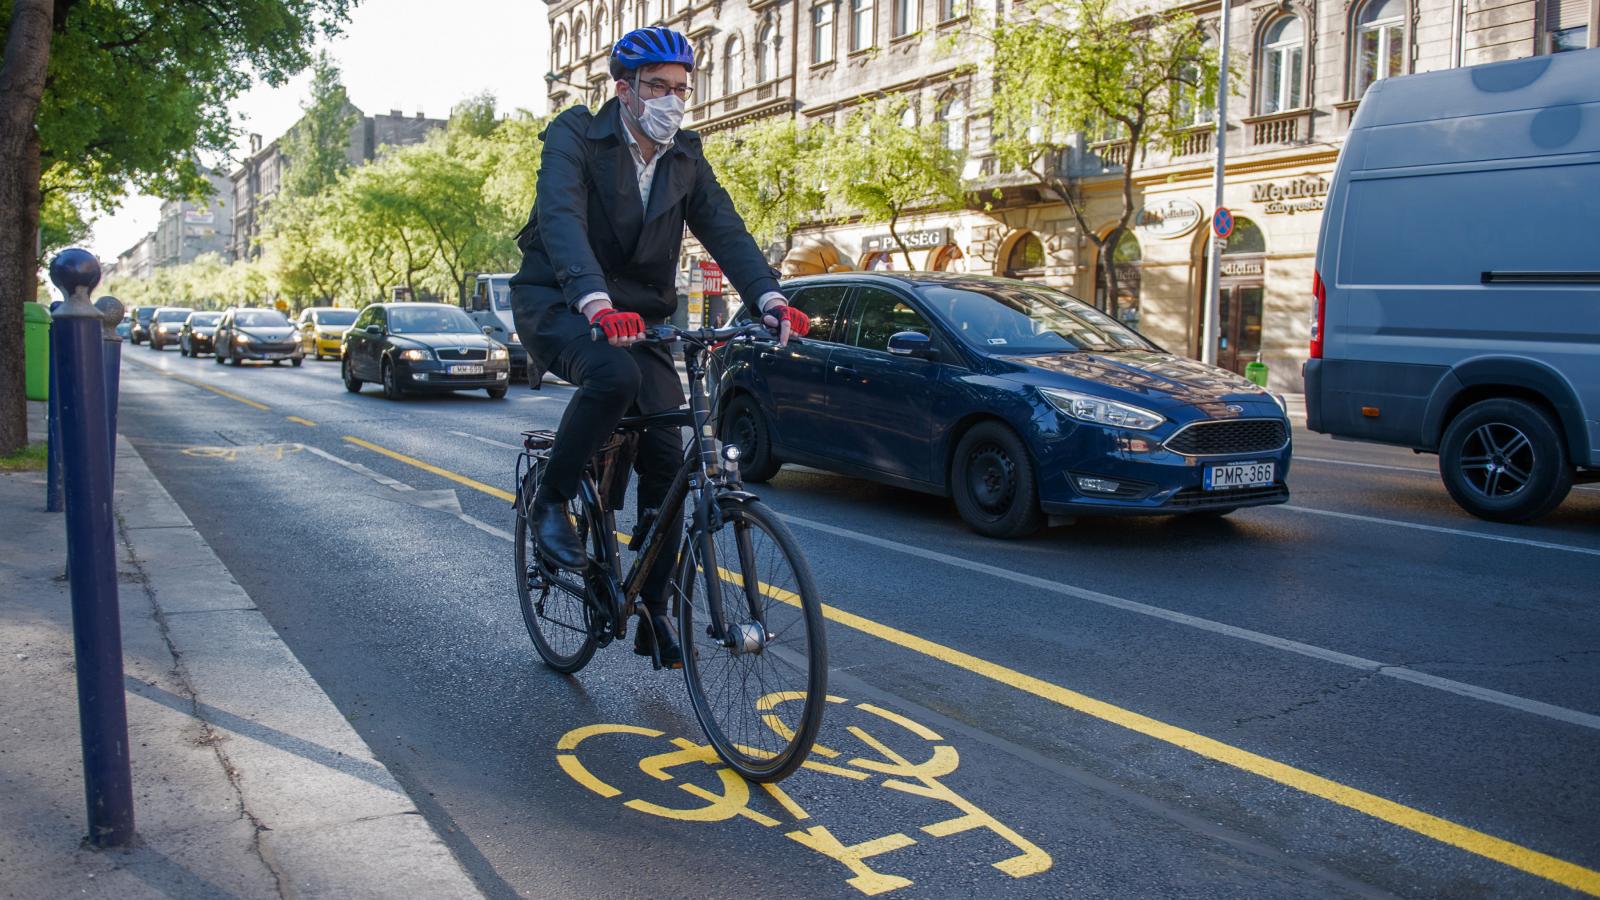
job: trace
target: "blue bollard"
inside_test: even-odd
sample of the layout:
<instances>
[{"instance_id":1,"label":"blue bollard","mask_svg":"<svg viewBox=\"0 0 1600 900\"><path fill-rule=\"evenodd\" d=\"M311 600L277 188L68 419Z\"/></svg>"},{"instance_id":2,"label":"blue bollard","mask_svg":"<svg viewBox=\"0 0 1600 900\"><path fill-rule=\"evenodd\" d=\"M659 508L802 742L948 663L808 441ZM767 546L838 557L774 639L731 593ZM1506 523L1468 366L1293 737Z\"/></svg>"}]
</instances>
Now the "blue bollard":
<instances>
[{"instance_id":1,"label":"blue bollard","mask_svg":"<svg viewBox=\"0 0 1600 900\"><path fill-rule=\"evenodd\" d=\"M90 843L97 847L126 846L135 838L116 567L116 539L112 508L112 448L107 409L105 359L101 314L89 301L89 294L100 278L99 264L90 252L74 248L59 253L50 263L50 278L69 298L53 314L53 344L57 349L62 478L64 483L67 542L82 748Z\"/></svg>"},{"instance_id":2,"label":"blue bollard","mask_svg":"<svg viewBox=\"0 0 1600 900\"><path fill-rule=\"evenodd\" d=\"M47 489L46 512L63 512L64 504L61 476L59 413L59 397L56 323L52 319L49 355L49 397L47 403Z\"/></svg>"},{"instance_id":3,"label":"blue bollard","mask_svg":"<svg viewBox=\"0 0 1600 900\"><path fill-rule=\"evenodd\" d=\"M113 490L114 482L120 383L120 363L123 339L116 330L125 312L124 304L115 297L106 294L94 302L102 318L107 416L111 448L111 467Z\"/></svg>"}]
</instances>

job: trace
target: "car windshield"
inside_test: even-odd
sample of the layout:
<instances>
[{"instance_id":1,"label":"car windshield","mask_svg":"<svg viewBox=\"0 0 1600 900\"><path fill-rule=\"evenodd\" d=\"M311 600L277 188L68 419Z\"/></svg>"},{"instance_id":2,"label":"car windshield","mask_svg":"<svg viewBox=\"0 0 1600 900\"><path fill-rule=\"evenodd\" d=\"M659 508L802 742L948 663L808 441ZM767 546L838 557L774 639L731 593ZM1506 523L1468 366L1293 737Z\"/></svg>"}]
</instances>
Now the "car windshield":
<instances>
[{"instance_id":1,"label":"car windshield","mask_svg":"<svg viewBox=\"0 0 1600 900\"><path fill-rule=\"evenodd\" d=\"M287 327L290 323L284 314L275 310L240 310L235 317L234 324L243 327Z\"/></svg>"},{"instance_id":2,"label":"car windshield","mask_svg":"<svg viewBox=\"0 0 1600 900\"><path fill-rule=\"evenodd\" d=\"M1153 345L1106 314L1066 294L1046 288L1003 284L957 288L940 285L923 286L922 297L965 339L987 353L1032 354L1055 352L1113 352L1125 350L1155 350Z\"/></svg>"},{"instance_id":3,"label":"car windshield","mask_svg":"<svg viewBox=\"0 0 1600 900\"><path fill-rule=\"evenodd\" d=\"M479 332L478 326L460 308L441 306L435 307L392 307L388 313L389 331L398 334L474 334Z\"/></svg>"},{"instance_id":4,"label":"car windshield","mask_svg":"<svg viewBox=\"0 0 1600 900\"><path fill-rule=\"evenodd\" d=\"M140 308L136 310L137 317L140 322L144 324L148 324L154 316L155 310L153 307L148 307L144 308Z\"/></svg>"},{"instance_id":5,"label":"car windshield","mask_svg":"<svg viewBox=\"0 0 1600 900\"><path fill-rule=\"evenodd\" d=\"M181 308L167 308L158 311L155 315L155 321L160 322L181 322L189 316L193 311L189 309Z\"/></svg>"},{"instance_id":6,"label":"car windshield","mask_svg":"<svg viewBox=\"0 0 1600 900\"><path fill-rule=\"evenodd\" d=\"M507 281L496 280L491 282L489 287L493 300L494 309L502 311L511 309L510 300L510 289Z\"/></svg>"},{"instance_id":7,"label":"car windshield","mask_svg":"<svg viewBox=\"0 0 1600 900\"><path fill-rule=\"evenodd\" d=\"M315 313L315 320L319 325L328 326L348 326L353 324L358 312L354 310L339 310L329 309Z\"/></svg>"},{"instance_id":8,"label":"car windshield","mask_svg":"<svg viewBox=\"0 0 1600 900\"><path fill-rule=\"evenodd\" d=\"M205 327L214 326L220 318L221 313L196 313L189 317L188 322L193 327Z\"/></svg>"}]
</instances>

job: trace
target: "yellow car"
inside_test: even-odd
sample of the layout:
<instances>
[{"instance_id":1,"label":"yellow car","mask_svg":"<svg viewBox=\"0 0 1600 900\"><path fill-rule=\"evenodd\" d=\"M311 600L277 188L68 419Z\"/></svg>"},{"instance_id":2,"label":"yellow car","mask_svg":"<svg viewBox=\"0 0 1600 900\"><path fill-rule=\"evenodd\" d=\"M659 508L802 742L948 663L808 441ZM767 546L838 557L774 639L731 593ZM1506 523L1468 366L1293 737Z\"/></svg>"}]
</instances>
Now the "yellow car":
<instances>
[{"instance_id":1,"label":"yellow car","mask_svg":"<svg viewBox=\"0 0 1600 900\"><path fill-rule=\"evenodd\" d=\"M342 337L356 318L358 311L353 309L322 307L311 307L302 311L296 321L306 356L320 360L325 356L337 359L340 355Z\"/></svg>"}]
</instances>

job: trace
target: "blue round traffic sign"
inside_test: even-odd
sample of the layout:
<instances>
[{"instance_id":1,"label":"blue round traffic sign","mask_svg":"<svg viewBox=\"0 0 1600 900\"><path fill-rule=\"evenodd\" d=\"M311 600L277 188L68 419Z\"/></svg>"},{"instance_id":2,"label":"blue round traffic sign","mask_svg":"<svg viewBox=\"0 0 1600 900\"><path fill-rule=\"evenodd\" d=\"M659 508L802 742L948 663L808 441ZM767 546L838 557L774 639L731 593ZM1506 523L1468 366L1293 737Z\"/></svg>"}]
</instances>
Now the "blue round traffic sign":
<instances>
[{"instance_id":1,"label":"blue round traffic sign","mask_svg":"<svg viewBox=\"0 0 1600 900\"><path fill-rule=\"evenodd\" d=\"M1225 207L1218 207L1212 218L1212 226L1214 234L1219 238L1225 239L1230 236L1234 228L1234 218L1230 210Z\"/></svg>"}]
</instances>

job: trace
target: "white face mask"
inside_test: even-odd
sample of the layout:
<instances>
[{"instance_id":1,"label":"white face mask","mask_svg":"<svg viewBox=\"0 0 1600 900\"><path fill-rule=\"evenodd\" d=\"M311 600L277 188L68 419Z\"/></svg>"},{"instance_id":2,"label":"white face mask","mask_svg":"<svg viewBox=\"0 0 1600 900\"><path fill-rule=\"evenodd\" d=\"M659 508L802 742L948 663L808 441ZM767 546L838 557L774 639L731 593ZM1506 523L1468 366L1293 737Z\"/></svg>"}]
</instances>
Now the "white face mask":
<instances>
[{"instance_id":1,"label":"white face mask","mask_svg":"<svg viewBox=\"0 0 1600 900\"><path fill-rule=\"evenodd\" d=\"M626 103L624 106L641 130L653 141L659 144L664 144L672 140L678 131L686 110L686 106L683 100L671 92L662 97L643 101L643 113L635 113ZM633 97L639 98L636 92Z\"/></svg>"}]
</instances>

